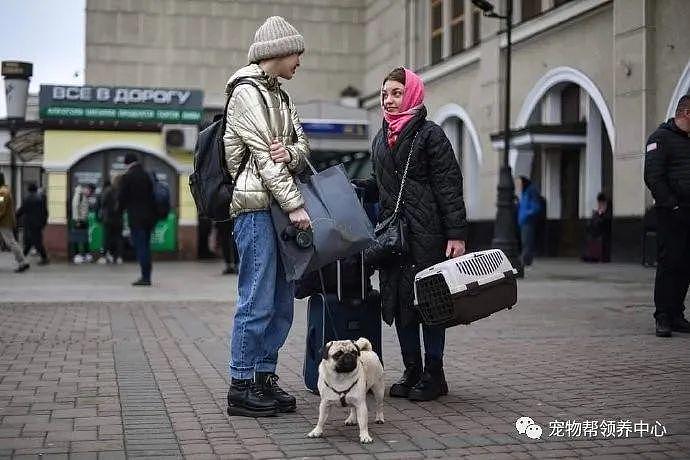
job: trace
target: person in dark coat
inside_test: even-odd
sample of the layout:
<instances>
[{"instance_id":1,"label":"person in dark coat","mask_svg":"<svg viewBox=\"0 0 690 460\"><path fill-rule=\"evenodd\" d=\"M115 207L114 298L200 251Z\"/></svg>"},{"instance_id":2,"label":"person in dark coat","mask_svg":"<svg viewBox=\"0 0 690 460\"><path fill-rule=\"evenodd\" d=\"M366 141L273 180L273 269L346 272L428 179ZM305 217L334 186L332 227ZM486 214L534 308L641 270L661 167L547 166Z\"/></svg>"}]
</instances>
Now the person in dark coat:
<instances>
[{"instance_id":1,"label":"person in dark coat","mask_svg":"<svg viewBox=\"0 0 690 460\"><path fill-rule=\"evenodd\" d=\"M658 262L654 290L656 335L660 337L671 337L672 331L690 333L690 324L684 316L684 303L690 283L690 265L687 260L690 248L690 95L684 95L679 100L674 117L661 124L648 138L646 146L644 180L654 198L657 217Z\"/></svg>"},{"instance_id":2,"label":"person in dark coat","mask_svg":"<svg viewBox=\"0 0 690 460\"><path fill-rule=\"evenodd\" d=\"M43 230L47 223L48 215L47 203L45 197L39 194L37 185L31 182L28 186L28 195L23 199L21 208L17 212L17 217L23 217L24 235L24 254L26 257L33 246L39 254L41 258L39 265L45 265L49 262L43 242Z\"/></svg>"},{"instance_id":3,"label":"person in dark coat","mask_svg":"<svg viewBox=\"0 0 690 460\"><path fill-rule=\"evenodd\" d=\"M610 262L610 247L612 224L612 215L607 196L603 193L597 194L597 209L593 210L591 217L587 224L586 231L586 239L584 253L582 259L587 262Z\"/></svg>"},{"instance_id":4,"label":"person in dark coat","mask_svg":"<svg viewBox=\"0 0 690 460\"><path fill-rule=\"evenodd\" d=\"M542 210L542 205L539 193L529 178L520 175L521 187L521 194L518 207L518 224L520 229L520 233L522 248L521 258L524 266L529 268L533 262L536 243L536 232L540 214Z\"/></svg>"},{"instance_id":5,"label":"person in dark coat","mask_svg":"<svg viewBox=\"0 0 690 460\"><path fill-rule=\"evenodd\" d=\"M223 259L225 263L225 267L222 273L224 275L237 273L237 262L239 258L232 234L233 221L226 221L224 222L216 222L216 237L217 241L221 247Z\"/></svg>"},{"instance_id":6,"label":"person in dark coat","mask_svg":"<svg viewBox=\"0 0 690 460\"><path fill-rule=\"evenodd\" d=\"M155 205L153 194L153 184L150 176L140 163L136 153L128 152L125 156L124 163L128 166L128 170L122 177L119 184L118 199L120 209L127 212L132 241L141 270L141 278L131 284L135 286L150 286L152 269L150 244L151 234L156 222Z\"/></svg>"},{"instance_id":7,"label":"person in dark coat","mask_svg":"<svg viewBox=\"0 0 690 460\"><path fill-rule=\"evenodd\" d=\"M18 265L14 272L19 273L25 272L30 266L16 240L14 232L16 223L16 214L11 191L5 183L5 175L0 171L0 243L4 243L12 252Z\"/></svg>"},{"instance_id":8,"label":"person in dark coat","mask_svg":"<svg viewBox=\"0 0 690 460\"><path fill-rule=\"evenodd\" d=\"M466 214L463 196L462 174L451 145L441 127L426 119L427 111L423 104L424 87L420 78L409 69L397 68L388 75L383 83L381 101L384 114L383 126L374 139L372 147L373 178L354 181L355 185L365 188L369 200L378 198L381 207L379 222L393 215L408 157L412 155L401 201L401 211L409 226L410 253L400 264L380 270L380 281L383 320L390 325L395 322L405 368L402 378L390 388L391 397L407 397L412 400L431 400L449 392L443 370L443 354L445 342L444 328L422 326L425 356L423 369L419 334L420 319L413 307L414 296L413 287L415 273L448 258L462 255L465 250L466 228Z\"/></svg>"},{"instance_id":9,"label":"person in dark coat","mask_svg":"<svg viewBox=\"0 0 690 460\"><path fill-rule=\"evenodd\" d=\"M100 198L99 209L99 219L103 224L103 251L106 263L114 263L121 260L123 250L122 229L123 225L122 214L118 204L118 190L117 185L123 176L116 176L112 184L109 180L105 181Z\"/></svg>"}]
</instances>

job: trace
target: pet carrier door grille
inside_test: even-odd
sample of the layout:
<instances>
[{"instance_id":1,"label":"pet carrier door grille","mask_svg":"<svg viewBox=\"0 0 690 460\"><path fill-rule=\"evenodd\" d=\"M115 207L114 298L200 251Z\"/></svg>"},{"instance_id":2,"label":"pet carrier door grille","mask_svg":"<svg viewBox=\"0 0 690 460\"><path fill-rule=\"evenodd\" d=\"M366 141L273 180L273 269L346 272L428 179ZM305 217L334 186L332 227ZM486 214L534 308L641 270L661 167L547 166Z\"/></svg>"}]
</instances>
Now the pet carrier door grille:
<instances>
[{"instance_id":1,"label":"pet carrier door grille","mask_svg":"<svg viewBox=\"0 0 690 460\"><path fill-rule=\"evenodd\" d=\"M476 257L471 259L458 262L457 265L460 272L466 274L474 276L486 276L494 273L500 266L503 260L500 252L489 252L480 254Z\"/></svg>"}]
</instances>

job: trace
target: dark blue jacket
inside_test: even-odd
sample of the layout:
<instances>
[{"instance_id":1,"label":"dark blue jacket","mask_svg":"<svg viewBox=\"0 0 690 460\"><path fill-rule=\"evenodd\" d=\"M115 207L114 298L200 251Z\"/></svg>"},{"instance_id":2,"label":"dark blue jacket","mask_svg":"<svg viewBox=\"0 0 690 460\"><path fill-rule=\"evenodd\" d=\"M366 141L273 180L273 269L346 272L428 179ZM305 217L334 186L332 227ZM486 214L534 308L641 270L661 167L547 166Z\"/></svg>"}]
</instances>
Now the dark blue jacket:
<instances>
[{"instance_id":1,"label":"dark blue jacket","mask_svg":"<svg viewBox=\"0 0 690 460\"><path fill-rule=\"evenodd\" d=\"M518 216L518 223L521 227L530 219L535 219L541 211L541 207L542 205L539 194L533 184L530 184L522 193L519 201Z\"/></svg>"}]
</instances>

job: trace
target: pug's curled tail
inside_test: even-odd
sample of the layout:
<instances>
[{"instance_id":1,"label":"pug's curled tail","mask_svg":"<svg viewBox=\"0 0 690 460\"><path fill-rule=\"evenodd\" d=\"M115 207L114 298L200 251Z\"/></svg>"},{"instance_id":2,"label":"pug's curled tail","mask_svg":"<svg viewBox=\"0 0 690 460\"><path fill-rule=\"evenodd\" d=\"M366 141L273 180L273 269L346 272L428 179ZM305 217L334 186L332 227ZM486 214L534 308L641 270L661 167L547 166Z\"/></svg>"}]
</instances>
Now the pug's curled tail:
<instances>
[{"instance_id":1,"label":"pug's curled tail","mask_svg":"<svg viewBox=\"0 0 690 460\"><path fill-rule=\"evenodd\" d=\"M369 340L365 338L361 337L355 341L356 344L360 350L361 351L373 351L372 346Z\"/></svg>"}]
</instances>

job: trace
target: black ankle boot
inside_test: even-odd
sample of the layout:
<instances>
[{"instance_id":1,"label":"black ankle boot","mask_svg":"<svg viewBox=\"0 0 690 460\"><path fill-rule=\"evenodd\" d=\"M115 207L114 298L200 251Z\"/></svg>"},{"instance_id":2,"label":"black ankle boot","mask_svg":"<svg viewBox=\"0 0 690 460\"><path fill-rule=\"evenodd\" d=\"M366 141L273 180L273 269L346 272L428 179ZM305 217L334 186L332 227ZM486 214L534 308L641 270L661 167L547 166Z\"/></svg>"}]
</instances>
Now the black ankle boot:
<instances>
[{"instance_id":1,"label":"black ankle boot","mask_svg":"<svg viewBox=\"0 0 690 460\"><path fill-rule=\"evenodd\" d=\"M408 399L415 401L428 401L437 399L439 396L448 394L448 388L443 369L442 360L426 357L426 365L423 373L419 381L409 392Z\"/></svg>"},{"instance_id":2,"label":"black ankle boot","mask_svg":"<svg viewBox=\"0 0 690 460\"><path fill-rule=\"evenodd\" d=\"M414 387L420 380L422 372L421 356L413 356L415 357L403 358L403 360L405 367L404 373L400 379L390 387L389 393L390 397L407 398L412 387Z\"/></svg>"},{"instance_id":3,"label":"black ankle boot","mask_svg":"<svg viewBox=\"0 0 690 460\"><path fill-rule=\"evenodd\" d=\"M277 381L279 378L276 374L272 373L255 372L255 380L257 385L263 393L272 398L277 402L278 412L292 412L296 410L296 401L295 397L289 394L277 385Z\"/></svg>"},{"instance_id":4,"label":"black ankle boot","mask_svg":"<svg viewBox=\"0 0 690 460\"><path fill-rule=\"evenodd\" d=\"M275 400L267 395L250 379L233 379L227 397L228 406L227 411L228 415L234 415L250 417L257 417L274 416L277 412L277 404Z\"/></svg>"}]
</instances>

